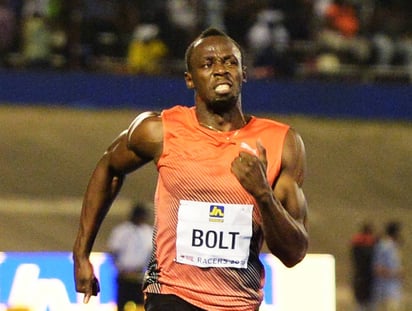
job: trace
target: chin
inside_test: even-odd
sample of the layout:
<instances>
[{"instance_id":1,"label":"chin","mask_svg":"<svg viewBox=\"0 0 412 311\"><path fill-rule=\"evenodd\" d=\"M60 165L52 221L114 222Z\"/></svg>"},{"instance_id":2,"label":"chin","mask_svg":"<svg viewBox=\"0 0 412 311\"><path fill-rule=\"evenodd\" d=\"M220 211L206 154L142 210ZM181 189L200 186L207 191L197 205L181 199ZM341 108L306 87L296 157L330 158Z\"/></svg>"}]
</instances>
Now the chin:
<instances>
[{"instance_id":1,"label":"chin","mask_svg":"<svg viewBox=\"0 0 412 311\"><path fill-rule=\"evenodd\" d=\"M226 97L220 96L222 97L212 99L209 103L209 106L213 108L213 110L223 112L228 111L234 107L235 107L237 102L237 98L232 96L224 96Z\"/></svg>"}]
</instances>

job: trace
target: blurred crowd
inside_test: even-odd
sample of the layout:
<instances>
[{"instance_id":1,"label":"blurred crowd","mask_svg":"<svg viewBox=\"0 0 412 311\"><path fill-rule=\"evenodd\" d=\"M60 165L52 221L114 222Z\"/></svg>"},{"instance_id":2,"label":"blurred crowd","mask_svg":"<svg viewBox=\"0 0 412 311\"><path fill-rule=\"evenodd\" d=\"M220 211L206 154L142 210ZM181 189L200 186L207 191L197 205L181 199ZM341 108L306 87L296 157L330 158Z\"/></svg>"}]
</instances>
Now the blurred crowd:
<instances>
[{"instance_id":1,"label":"blurred crowd","mask_svg":"<svg viewBox=\"0 0 412 311\"><path fill-rule=\"evenodd\" d=\"M397 68L408 77L412 77L412 20L409 15L412 10L412 1L406 0L208 0L0 0L0 65L4 67L67 70L111 71L133 74L180 74L184 69L183 59L185 48L200 31L211 25L224 30L244 47L249 73L253 78L294 78L307 74L335 74L349 68L378 68L382 70Z\"/></svg>"}]
</instances>

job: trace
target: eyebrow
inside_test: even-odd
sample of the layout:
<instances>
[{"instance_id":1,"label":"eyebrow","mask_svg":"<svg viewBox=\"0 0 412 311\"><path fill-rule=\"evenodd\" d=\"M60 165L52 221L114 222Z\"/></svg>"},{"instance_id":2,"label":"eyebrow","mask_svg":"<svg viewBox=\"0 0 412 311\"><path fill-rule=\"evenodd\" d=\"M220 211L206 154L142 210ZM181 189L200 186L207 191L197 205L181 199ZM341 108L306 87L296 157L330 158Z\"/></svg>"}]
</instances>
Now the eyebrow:
<instances>
[{"instance_id":1,"label":"eyebrow","mask_svg":"<svg viewBox=\"0 0 412 311\"><path fill-rule=\"evenodd\" d=\"M228 54L223 56L210 55L206 55L201 57L200 59L203 60L220 59L225 60L232 59L232 58L237 60L238 62L239 60L237 56L233 54Z\"/></svg>"}]
</instances>

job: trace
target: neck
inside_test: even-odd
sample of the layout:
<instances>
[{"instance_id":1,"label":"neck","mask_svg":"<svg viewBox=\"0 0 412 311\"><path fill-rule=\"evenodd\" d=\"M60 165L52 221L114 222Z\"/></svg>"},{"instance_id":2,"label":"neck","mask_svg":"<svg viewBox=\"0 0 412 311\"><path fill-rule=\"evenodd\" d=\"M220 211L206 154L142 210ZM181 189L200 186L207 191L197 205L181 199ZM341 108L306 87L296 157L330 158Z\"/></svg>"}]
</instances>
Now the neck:
<instances>
[{"instance_id":1,"label":"neck","mask_svg":"<svg viewBox=\"0 0 412 311\"><path fill-rule=\"evenodd\" d=\"M197 119L200 125L207 128L217 131L224 132L236 130L242 128L247 122L241 108L241 98L239 95L235 101L219 102L221 101L206 102L198 96L195 97L196 115Z\"/></svg>"},{"instance_id":2,"label":"neck","mask_svg":"<svg viewBox=\"0 0 412 311\"><path fill-rule=\"evenodd\" d=\"M248 123L245 117L241 112L225 114L213 114L209 113L205 114L201 113L201 111L196 110L196 114L199 124L202 126L218 132L226 132L235 130L239 129L243 127Z\"/></svg>"}]
</instances>

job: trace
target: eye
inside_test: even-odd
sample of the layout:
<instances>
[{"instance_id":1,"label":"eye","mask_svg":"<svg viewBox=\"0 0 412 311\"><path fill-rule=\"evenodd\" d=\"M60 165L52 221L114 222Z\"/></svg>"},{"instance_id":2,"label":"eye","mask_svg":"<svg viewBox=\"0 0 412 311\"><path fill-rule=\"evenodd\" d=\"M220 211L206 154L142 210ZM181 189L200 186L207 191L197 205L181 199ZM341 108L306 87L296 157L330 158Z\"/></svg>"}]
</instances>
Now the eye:
<instances>
[{"instance_id":1,"label":"eye","mask_svg":"<svg viewBox=\"0 0 412 311\"><path fill-rule=\"evenodd\" d=\"M238 63L237 59L232 57L228 58L225 61L225 65L228 66L236 66Z\"/></svg>"},{"instance_id":2,"label":"eye","mask_svg":"<svg viewBox=\"0 0 412 311\"><path fill-rule=\"evenodd\" d=\"M201 67L206 69L211 67L212 65L212 61L210 60L206 60L206 61L202 63Z\"/></svg>"}]
</instances>

